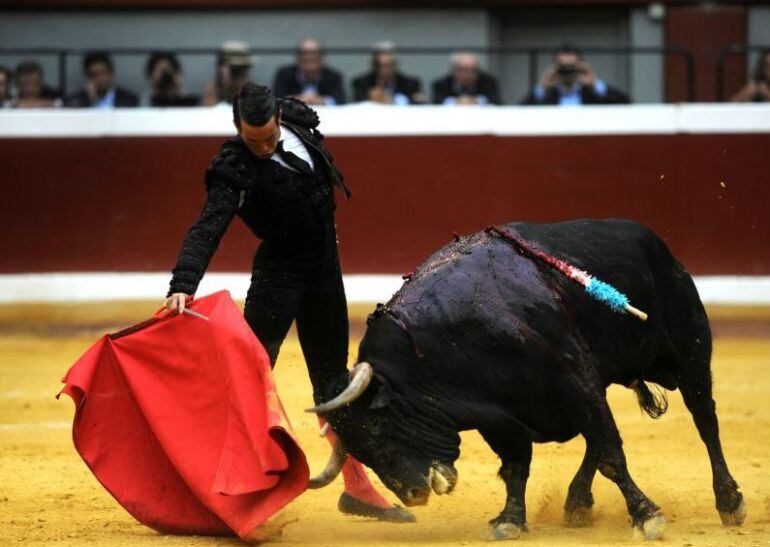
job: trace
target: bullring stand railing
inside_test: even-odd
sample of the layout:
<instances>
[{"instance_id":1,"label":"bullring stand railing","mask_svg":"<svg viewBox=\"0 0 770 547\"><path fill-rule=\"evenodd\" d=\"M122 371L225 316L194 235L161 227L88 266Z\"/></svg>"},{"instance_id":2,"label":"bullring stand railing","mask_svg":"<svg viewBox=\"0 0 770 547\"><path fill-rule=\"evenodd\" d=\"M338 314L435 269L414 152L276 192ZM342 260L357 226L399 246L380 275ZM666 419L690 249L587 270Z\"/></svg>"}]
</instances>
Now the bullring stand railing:
<instances>
[{"instance_id":1,"label":"bullring stand railing","mask_svg":"<svg viewBox=\"0 0 770 547\"><path fill-rule=\"evenodd\" d=\"M493 56L526 56L528 60L528 79L530 88L537 84L540 69L539 57L544 54L554 54L557 48L543 47L465 47L461 46L449 47L421 47L403 46L396 49L397 55L447 55L460 51ZM608 55L612 56L633 55L655 55L680 57L684 60L687 97L688 102L694 101L695 93L695 64L692 54L684 48L673 46L660 47L646 46L644 47L593 47L577 48L587 55ZM16 55L21 56L53 56L57 57L59 89L63 94L67 94L67 71L68 57L81 56L93 50L87 49L36 48L0 48L0 56ZM370 47L336 47L323 49L326 55L368 55L372 52ZM208 48L175 48L170 51L179 56L215 56L220 53L220 49ZM283 55L294 55L297 48L250 48L247 54L260 56ZM149 55L159 48L100 48L114 55Z\"/></svg>"}]
</instances>

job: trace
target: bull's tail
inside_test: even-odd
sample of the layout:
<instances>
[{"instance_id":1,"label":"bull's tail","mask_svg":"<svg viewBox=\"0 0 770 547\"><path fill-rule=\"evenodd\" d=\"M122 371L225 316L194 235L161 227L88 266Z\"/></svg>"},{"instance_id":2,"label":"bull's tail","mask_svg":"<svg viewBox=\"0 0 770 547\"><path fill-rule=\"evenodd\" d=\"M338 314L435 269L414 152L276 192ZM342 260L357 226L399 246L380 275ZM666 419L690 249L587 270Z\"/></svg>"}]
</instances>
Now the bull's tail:
<instances>
[{"instance_id":1,"label":"bull's tail","mask_svg":"<svg viewBox=\"0 0 770 547\"><path fill-rule=\"evenodd\" d=\"M653 390L650 389L650 385L643 381L637 381L632 387L636 393L639 406L645 412L653 419L658 419L668 410L668 402L667 397L662 388L656 384L652 384Z\"/></svg>"}]
</instances>

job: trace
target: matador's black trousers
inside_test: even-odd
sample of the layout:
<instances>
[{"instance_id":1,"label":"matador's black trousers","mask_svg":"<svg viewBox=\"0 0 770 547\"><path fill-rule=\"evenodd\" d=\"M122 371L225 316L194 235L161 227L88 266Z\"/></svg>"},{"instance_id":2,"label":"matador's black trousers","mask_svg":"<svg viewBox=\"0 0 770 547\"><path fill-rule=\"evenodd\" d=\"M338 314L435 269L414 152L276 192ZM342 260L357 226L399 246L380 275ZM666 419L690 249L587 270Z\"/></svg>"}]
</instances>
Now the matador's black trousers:
<instances>
[{"instance_id":1,"label":"matador's black trousers","mask_svg":"<svg viewBox=\"0 0 770 547\"><path fill-rule=\"evenodd\" d=\"M292 322L296 319L298 337L314 388L325 385L330 373L334 373L347 363L349 327L346 301L338 255L335 226L330 219L314 236L293 242L272 240L264 240L254 256L250 289L247 293L244 314L246 320L269 354L271 366L275 365L280 349ZM316 392L316 397L325 395Z\"/></svg>"}]
</instances>

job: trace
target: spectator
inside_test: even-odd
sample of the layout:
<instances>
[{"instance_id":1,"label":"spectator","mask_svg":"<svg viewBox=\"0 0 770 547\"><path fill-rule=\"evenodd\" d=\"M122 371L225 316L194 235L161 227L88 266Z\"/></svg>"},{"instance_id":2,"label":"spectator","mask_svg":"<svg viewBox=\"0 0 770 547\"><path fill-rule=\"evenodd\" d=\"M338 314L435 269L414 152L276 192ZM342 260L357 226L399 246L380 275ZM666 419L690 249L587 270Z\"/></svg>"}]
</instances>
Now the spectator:
<instances>
[{"instance_id":1,"label":"spectator","mask_svg":"<svg viewBox=\"0 0 770 547\"><path fill-rule=\"evenodd\" d=\"M495 78L489 74L481 71L478 57L471 53L456 53L451 56L451 70L449 74L433 83L433 102L437 104L452 105L475 104L499 104L498 84Z\"/></svg>"},{"instance_id":2,"label":"spectator","mask_svg":"<svg viewBox=\"0 0 770 547\"><path fill-rule=\"evenodd\" d=\"M4 66L0 66L0 108L7 108L11 106L11 102L10 98L11 94L11 85L12 75L10 69Z\"/></svg>"},{"instance_id":3,"label":"spectator","mask_svg":"<svg viewBox=\"0 0 770 547\"><path fill-rule=\"evenodd\" d=\"M752 80L748 83L730 99L733 102L766 102L770 101L770 50L763 50L758 59Z\"/></svg>"},{"instance_id":4,"label":"spectator","mask_svg":"<svg viewBox=\"0 0 770 547\"><path fill-rule=\"evenodd\" d=\"M217 104L232 104L233 97L239 93L242 86L249 80L250 70L253 64L248 52L247 44L237 41L228 41L223 44L217 60L217 69L216 80L208 82L204 88L202 102L204 106L213 106Z\"/></svg>"},{"instance_id":5,"label":"spectator","mask_svg":"<svg viewBox=\"0 0 770 547\"><path fill-rule=\"evenodd\" d=\"M315 38L305 38L298 44L296 64L281 67L277 72L274 79L273 90L276 96L280 97L293 96L310 105L327 105L344 104L345 96L342 75L338 72L324 66L322 44Z\"/></svg>"},{"instance_id":6,"label":"spectator","mask_svg":"<svg viewBox=\"0 0 770 547\"><path fill-rule=\"evenodd\" d=\"M371 60L371 71L356 78L353 82L353 101L369 101L386 104L394 104L403 105L426 102L425 96L421 92L421 85L419 79L404 75L398 71L397 61L392 42L382 42L373 46Z\"/></svg>"},{"instance_id":7,"label":"spectator","mask_svg":"<svg viewBox=\"0 0 770 547\"><path fill-rule=\"evenodd\" d=\"M113 61L107 52L90 52L83 58L83 68L86 79L85 88L65 100L65 106L83 108L87 107L102 108L127 107L137 107L139 98L133 93L115 85L115 74Z\"/></svg>"},{"instance_id":8,"label":"spectator","mask_svg":"<svg viewBox=\"0 0 770 547\"><path fill-rule=\"evenodd\" d=\"M20 108L48 108L61 106L61 99L58 92L45 84L43 67L39 62L32 60L20 62L16 67L15 76L18 97L12 102L12 106Z\"/></svg>"},{"instance_id":9,"label":"spectator","mask_svg":"<svg viewBox=\"0 0 770 547\"><path fill-rule=\"evenodd\" d=\"M628 103L629 99L627 95L605 83L582 58L581 52L572 46L562 46L554 55L553 62L542 75L539 83L530 94L521 102L528 105L549 105L576 106L590 104L609 104Z\"/></svg>"},{"instance_id":10,"label":"spectator","mask_svg":"<svg viewBox=\"0 0 770 547\"><path fill-rule=\"evenodd\" d=\"M168 107L198 106L199 102L199 96L185 94L182 84L183 80L182 67L176 55L170 52L157 51L151 54L146 64L145 72L149 83L149 92L142 100L143 106Z\"/></svg>"}]
</instances>

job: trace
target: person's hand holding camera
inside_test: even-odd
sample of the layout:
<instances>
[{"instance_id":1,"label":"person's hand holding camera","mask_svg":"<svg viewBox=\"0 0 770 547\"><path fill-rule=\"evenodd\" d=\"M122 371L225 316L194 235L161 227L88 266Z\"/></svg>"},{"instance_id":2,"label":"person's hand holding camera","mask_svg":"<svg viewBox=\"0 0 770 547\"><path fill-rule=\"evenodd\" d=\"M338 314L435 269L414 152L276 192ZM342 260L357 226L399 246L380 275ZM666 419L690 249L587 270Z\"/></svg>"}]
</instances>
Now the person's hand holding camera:
<instances>
[{"instance_id":1,"label":"person's hand holding camera","mask_svg":"<svg viewBox=\"0 0 770 547\"><path fill-rule=\"evenodd\" d=\"M541 77L539 84L542 88L546 89L550 89L556 87L559 82L558 72L558 68L556 64L551 64L544 72Z\"/></svg>"},{"instance_id":2,"label":"person's hand holding camera","mask_svg":"<svg viewBox=\"0 0 770 547\"><path fill-rule=\"evenodd\" d=\"M99 98L97 90L96 82L92 78L88 78L86 81L85 88L89 102L92 104L96 103Z\"/></svg>"},{"instance_id":3,"label":"person's hand holding camera","mask_svg":"<svg viewBox=\"0 0 770 547\"><path fill-rule=\"evenodd\" d=\"M765 101L770 101L770 85L765 81L763 80L755 83L754 95L758 95L764 98Z\"/></svg>"},{"instance_id":4,"label":"person's hand holding camera","mask_svg":"<svg viewBox=\"0 0 770 547\"><path fill-rule=\"evenodd\" d=\"M582 60L577 63L578 78L578 82L583 86L589 87L593 87L598 79L596 74L589 64Z\"/></svg>"}]
</instances>

